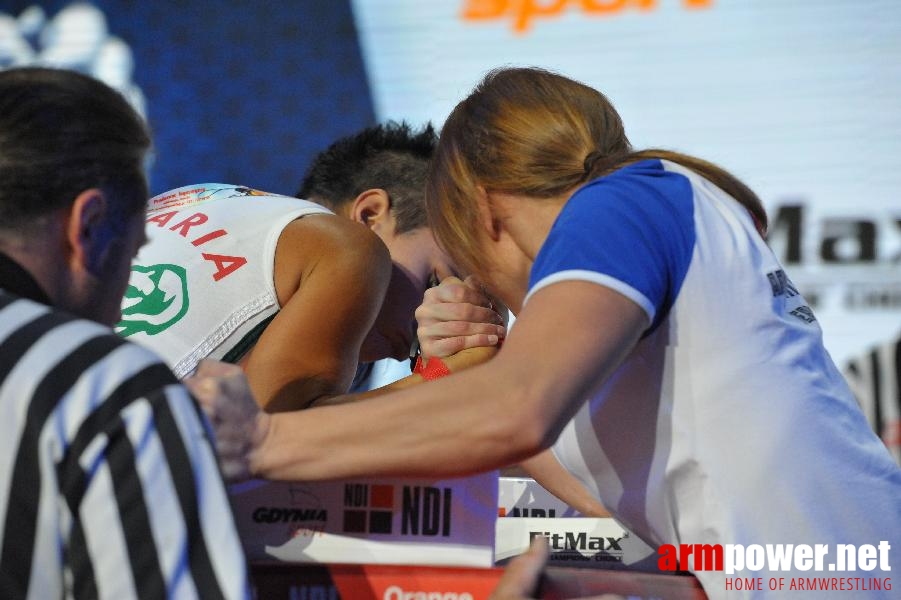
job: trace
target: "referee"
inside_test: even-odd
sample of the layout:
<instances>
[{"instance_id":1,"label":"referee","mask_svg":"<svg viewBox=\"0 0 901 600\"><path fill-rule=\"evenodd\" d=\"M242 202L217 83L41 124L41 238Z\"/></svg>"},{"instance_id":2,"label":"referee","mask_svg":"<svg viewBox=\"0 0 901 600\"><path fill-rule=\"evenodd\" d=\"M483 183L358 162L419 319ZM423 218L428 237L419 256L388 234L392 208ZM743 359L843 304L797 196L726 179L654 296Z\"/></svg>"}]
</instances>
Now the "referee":
<instances>
[{"instance_id":1,"label":"referee","mask_svg":"<svg viewBox=\"0 0 901 600\"><path fill-rule=\"evenodd\" d=\"M195 402L155 355L114 335L109 327L119 319L119 306L129 275L130 261L144 240L144 210L148 190L142 166L151 141L143 122L117 93L94 79L67 71L44 69L10 69L0 74L0 441L0 598L248 598L247 568L209 438Z\"/></svg>"}]
</instances>

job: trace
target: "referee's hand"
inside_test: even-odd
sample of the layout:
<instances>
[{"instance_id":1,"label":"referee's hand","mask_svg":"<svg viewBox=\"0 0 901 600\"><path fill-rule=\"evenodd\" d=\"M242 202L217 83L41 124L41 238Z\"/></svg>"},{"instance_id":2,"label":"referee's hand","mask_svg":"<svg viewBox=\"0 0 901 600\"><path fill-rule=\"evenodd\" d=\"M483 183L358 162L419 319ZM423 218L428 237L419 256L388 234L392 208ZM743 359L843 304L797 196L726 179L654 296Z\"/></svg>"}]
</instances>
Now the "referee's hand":
<instances>
[{"instance_id":1,"label":"referee's hand","mask_svg":"<svg viewBox=\"0 0 901 600\"><path fill-rule=\"evenodd\" d=\"M500 579L489 600L535 600L539 591L538 586L549 555L549 550L546 538L536 535L527 551L511 560ZM626 600L625 596L615 594L603 593L599 595L581 596L576 600Z\"/></svg>"},{"instance_id":2,"label":"referee's hand","mask_svg":"<svg viewBox=\"0 0 901 600\"><path fill-rule=\"evenodd\" d=\"M536 598L537 586L548 557L549 551L547 543L543 536L535 536L527 552L516 557L510 561L489 600L529 600Z\"/></svg>"},{"instance_id":3,"label":"referee's hand","mask_svg":"<svg viewBox=\"0 0 901 600\"><path fill-rule=\"evenodd\" d=\"M238 366L211 360L204 360L200 364L195 374L185 379L184 383L199 403L208 417L213 428L215 439L215 445L224 478L228 481L236 481L253 477L252 464L254 453L264 439L269 427L269 417L260 409L251 392L242 369Z\"/></svg>"}]
</instances>

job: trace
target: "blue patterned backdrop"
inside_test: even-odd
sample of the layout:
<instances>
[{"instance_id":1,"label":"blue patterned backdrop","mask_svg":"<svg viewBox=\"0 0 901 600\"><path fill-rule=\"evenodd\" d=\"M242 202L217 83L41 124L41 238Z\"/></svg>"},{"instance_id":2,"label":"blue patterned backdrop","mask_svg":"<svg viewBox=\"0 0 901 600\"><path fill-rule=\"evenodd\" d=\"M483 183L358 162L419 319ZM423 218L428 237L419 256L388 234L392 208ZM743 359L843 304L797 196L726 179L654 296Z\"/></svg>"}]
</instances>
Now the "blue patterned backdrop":
<instances>
[{"instance_id":1,"label":"blue patterned backdrop","mask_svg":"<svg viewBox=\"0 0 901 600\"><path fill-rule=\"evenodd\" d=\"M156 137L156 156L151 169L151 193L202 181L237 183L275 192L294 194L311 156L338 137L374 123L374 115L351 10L348 0L282 0L258 2L217 0L177 2L159 1L99 0L80 6L71 1L21 2L0 1L0 67L15 64L8 48L15 37L22 52L32 51L31 63L49 60L54 44L70 33L62 30L88 15L102 13L106 21L106 35L122 39L108 56L121 58L121 47L130 48L134 65L131 80L135 94L143 98L146 114ZM60 14L71 18L64 24Z\"/></svg>"}]
</instances>

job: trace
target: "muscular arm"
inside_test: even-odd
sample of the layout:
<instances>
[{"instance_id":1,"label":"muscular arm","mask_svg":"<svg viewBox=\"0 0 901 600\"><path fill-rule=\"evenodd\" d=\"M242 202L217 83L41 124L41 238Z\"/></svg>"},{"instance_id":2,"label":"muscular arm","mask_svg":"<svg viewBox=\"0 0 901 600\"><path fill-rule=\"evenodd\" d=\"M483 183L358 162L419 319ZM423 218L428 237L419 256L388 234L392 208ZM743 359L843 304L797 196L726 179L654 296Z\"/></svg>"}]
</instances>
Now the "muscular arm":
<instances>
[{"instance_id":1,"label":"muscular arm","mask_svg":"<svg viewBox=\"0 0 901 600\"><path fill-rule=\"evenodd\" d=\"M647 325L647 316L635 303L607 288L589 282L570 281L553 284L537 292L526 305L503 348L492 361L444 379L354 405L317 408L310 411L272 415L264 424L266 435L250 457L252 472L265 477L279 479L327 479L367 475L458 476L511 464L524 459L549 446L588 395L597 389L634 345Z\"/></svg>"},{"instance_id":2,"label":"muscular arm","mask_svg":"<svg viewBox=\"0 0 901 600\"><path fill-rule=\"evenodd\" d=\"M364 226L336 216L316 215L294 221L281 233L275 255L275 282L281 309L242 364L255 397L262 407L271 412L305 408L318 398L345 393L352 379L363 340L370 329L383 302L391 271L390 256L381 241Z\"/></svg>"}]
</instances>

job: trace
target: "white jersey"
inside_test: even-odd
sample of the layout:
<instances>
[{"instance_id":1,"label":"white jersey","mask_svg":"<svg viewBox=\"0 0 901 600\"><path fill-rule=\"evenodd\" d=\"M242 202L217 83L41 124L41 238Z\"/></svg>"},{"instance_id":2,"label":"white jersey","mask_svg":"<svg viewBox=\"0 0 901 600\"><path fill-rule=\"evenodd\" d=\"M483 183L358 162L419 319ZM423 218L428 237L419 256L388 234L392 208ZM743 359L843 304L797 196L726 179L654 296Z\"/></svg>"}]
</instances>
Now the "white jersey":
<instances>
[{"instance_id":1,"label":"white jersey","mask_svg":"<svg viewBox=\"0 0 901 600\"><path fill-rule=\"evenodd\" d=\"M901 568L901 472L870 427L823 345L818 321L754 226L748 211L718 188L687 169L667 161L651 160L630 165L583 187L566 203L533 265L529 294L560 281L583 280L606 286L630 298L645 310L652 325L621 366L567 425L553 449L560 462L580 478L625 525L655 548L663 544L827 544L834 562L837 544L891 544L889 561L895 573ZM769 592L728 590L724 571L695 571L710 598L765 597ZM824 572L769 570L735 573L743 577L850 577L893 576L891 571ZM869 592L858 589L848 597L890 597L893 592ZM786 597L787 587L773 596Z\"/></svg>"},{"instance_id":2,"label":"white jersey","mask_svg":"<svg viewBox=\"0 0 901 600\"><path fill-rule=\"evenodd\" d=\"M202 184L179 188L150 199L146 229L149 242L141 249L133 264L129 286L123 302L123 318L116 328L119 334L154 350L165 359L179 378L190 374L202 358L235 360L246 352L279 309L274 282L274 257L279 235L290 222L305 215L333 213L320 205L295 198L270 194L243 187L220 184Z\"/></svg>"},{"instance_id":3,"label":"white jersey","mask_svg":"<svg viewBox=\"0 0 901 600\"><path fill-rule=\"evenodd\" d=\"M901 334L895 336L853 357L845 364L843 372L865 415L873 428L889 449L898 464L901 465Z\"/></svg>"}]
</instances>

